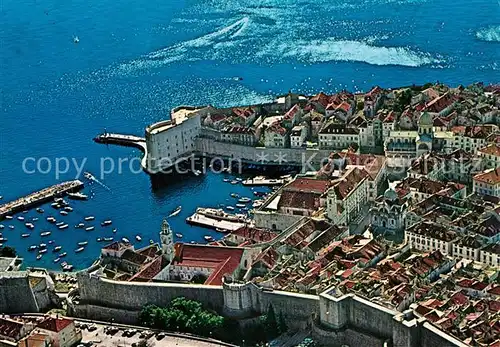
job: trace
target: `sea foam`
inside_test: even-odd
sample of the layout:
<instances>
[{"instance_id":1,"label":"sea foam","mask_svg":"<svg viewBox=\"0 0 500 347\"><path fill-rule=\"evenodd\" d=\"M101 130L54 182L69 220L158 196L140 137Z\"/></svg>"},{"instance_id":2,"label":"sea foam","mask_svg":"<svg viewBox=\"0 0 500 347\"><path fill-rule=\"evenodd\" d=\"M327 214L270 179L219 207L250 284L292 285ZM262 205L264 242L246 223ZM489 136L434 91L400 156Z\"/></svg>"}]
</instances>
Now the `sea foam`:
<instances>
[{"instance_id":1,"label":"sea foam","mask_svg":"<svg viewBox=\"0 0 500 347\"><path fill-rule=\"evenodd\" d=\"M500 26L490 26L492 27L483 28L476 32L476 38L483 41L492 42L500 42Z\"/></svg>"}]
</instances>

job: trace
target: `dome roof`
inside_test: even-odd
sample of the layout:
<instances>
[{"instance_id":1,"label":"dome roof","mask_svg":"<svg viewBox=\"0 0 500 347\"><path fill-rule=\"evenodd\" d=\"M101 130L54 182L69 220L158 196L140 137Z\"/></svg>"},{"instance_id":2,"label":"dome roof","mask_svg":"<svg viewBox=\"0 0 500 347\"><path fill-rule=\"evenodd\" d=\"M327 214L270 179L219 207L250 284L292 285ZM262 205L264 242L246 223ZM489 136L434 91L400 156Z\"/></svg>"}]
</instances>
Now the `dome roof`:
<instances>
[{"instance_id":1,"label":"dome roof","mask_svg":"<svg viewBox=\"0 0 500 347\"><path fill-rule=\"evenodd\" d=\"M398 199L398 195L394 189L390 188L388 188L384 193L384 198L385 200L394 201Z\"/></svg>"},{"instance_id":2,"label":"dome roof","mask_svg":"<svg viewBox=\"0 0 500 347\"><path fill-rule=\"evenodd\" d=\"M428 112L424 112L420 117L419 122L420 125L427 126L432 126L433 124L433 120L431 116Z\"/></svg>"}]
</instances>

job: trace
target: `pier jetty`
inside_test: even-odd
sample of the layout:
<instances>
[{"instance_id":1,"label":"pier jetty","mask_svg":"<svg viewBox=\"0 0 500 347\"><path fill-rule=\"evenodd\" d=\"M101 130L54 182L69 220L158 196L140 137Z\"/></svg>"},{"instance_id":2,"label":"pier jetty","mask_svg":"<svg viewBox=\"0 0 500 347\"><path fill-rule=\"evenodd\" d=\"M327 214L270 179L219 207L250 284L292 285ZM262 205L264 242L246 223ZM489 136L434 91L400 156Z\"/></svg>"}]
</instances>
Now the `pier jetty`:
<instances>
[{"instance_id":1,"label":"pier jetty","mask_svg":"<svg viewBox=\"0 0 500 347\"><path fill-rule=\"evenodd\" d=\"M113 144L117 145L130 147L134 147L146 152L146 142L145 138L140 137L132 135L119 134L115 133L104 133L97 136L93 139L95 143L108 144Z\"/></svg>"},{"instance_id":2,"label":"pier jetty","mask_svg":"<svg viewBox=\"0 0 500 347\"><path fill-rule=\"evenodd\" d=\"M32 193L26 196L2 205L0 205L0 220L3 220L6 216L31 208L49 201L55 197L62 196L70 192L75 192L83 188L84 184L79 180L74 180L72 181L68 181L57 184Z\"/></svg>"}]
</instances>

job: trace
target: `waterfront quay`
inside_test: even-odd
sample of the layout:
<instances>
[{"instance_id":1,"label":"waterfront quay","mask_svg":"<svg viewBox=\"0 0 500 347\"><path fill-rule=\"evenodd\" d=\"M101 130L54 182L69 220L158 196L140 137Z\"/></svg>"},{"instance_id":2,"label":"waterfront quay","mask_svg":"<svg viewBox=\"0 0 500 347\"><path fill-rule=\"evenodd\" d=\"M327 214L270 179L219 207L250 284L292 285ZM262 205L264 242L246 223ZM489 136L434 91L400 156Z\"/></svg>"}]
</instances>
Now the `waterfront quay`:
<instances>
[{"instance_id":1,"label":"waterfront quay","mask_svg":"<svg viewBox=\"0 0 500 347\"><path fill-rule=\"evenodd\" d=\"M226 221L228 220L219 220L208 217L200 213L195 213L185 220L189 224L196 225L208 228L223 230L228 231L233 231L245 226L245 223Z\"/></svg>"},{"instance_id":2,"label":"waterfront quay","mask_svg":"<svg viewBox=\"0 0 500 347\"><path fill-rule=\"evenodd\" d=\"M93 139L96 143L107 144L113 144L118 145L138 148L144 152L146 151L146 140L143 138L137 136L113 133L104 133L97 136Z\"/></svg>"},{"instance_id":3,"label":"waterfront quay","mask_svg":"<svg viewBox=\"0 0 500 347\"><path fill-rule=\"evenodd\" d=\"M28 195L2 205L0 205L0 220L3 220L7 216L42 204L56 197L62 196L68 193L77 191L83 188L84 184L79 180L73 180L60 183L43 189L32 193Z\"/></svg>"}]
</instances>

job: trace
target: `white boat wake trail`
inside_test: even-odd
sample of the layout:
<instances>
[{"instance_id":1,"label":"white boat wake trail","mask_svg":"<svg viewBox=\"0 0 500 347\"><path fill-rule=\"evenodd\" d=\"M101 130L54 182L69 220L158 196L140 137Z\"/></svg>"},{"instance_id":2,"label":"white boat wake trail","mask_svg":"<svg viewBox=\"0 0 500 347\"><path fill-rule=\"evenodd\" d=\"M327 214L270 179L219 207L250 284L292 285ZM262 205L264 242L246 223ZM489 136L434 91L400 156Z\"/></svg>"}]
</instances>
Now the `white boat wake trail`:
<instances>
[{"instance_id":1,"label":"white boat wake trail","mask_svg":"<svg viewBox=\"0 0 500 347\"><path fill-rule=\"evenodd\" d=\"M241 35L247 27L250 21L247 16L233 23L216 31L197 38L176 44L148 54L138 59L125 63L119 65L118 70L124 73L139 69L146 69L156 67L160 67L164 65L183 60L194 60L206 58L206 53L214 46L221 43L225 43Z\"/></svg>"}]
</instances>

